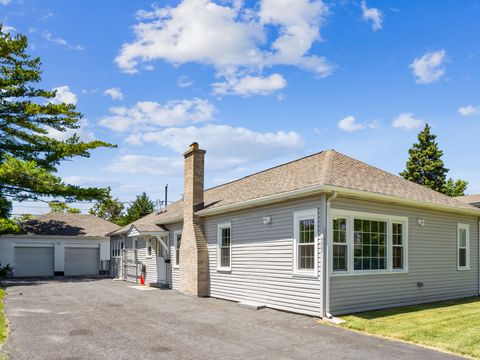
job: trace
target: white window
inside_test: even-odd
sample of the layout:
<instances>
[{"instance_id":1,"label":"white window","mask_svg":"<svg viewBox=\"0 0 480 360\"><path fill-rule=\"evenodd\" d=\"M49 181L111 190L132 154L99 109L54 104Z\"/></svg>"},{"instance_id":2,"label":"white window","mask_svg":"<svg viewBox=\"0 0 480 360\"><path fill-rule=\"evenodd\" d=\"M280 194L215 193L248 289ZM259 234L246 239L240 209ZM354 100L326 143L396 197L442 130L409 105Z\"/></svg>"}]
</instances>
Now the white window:
<instances>
[{"instance_id":1,"label":"white window","mask_svg":"<svg viewBox=\"0 0 480 360\"><path fill-rule=\"evenodd\" d=\"M222 270L231 270L231 223L224 223L218 225L217 244L217 269Z\"/></svg>"},{"instance_id":2,"label":"white window","mask_svg":"<svg viewBox=\"0 0 480 360\"><path fill-rule=\"evenodd\" d=\"M313 276L317 276L317 260L318 238L317 223L318 213L316 208L312 210L300 211L294 213L294 239L293 243L294 263L294 273L297 274Z\"/></svg>"},{"instance_id":3,"label":"white window","mask_svg":"<svg viewBox=\"0 0 480 360\"><path fill-rule=\"evenodd\" d=\"M175 255L175 267L178 267L180 264L180 255L181 237L182 233L179 231L175 232L174 233L174 237Z\"/></svg>"},{"instance_id":4,"label":"white window","mask_svg":"<svg viewBox=\"0 0 480 360\"><path fill-rule=\"evenodd\" d=\"M118 257L122 256L123 242L124 241L120 241L116 240L118 241L113 241L111 245L112 248L111 249L112 257Z\"/></svg>"},{"instance_id":5,"label":"white window","mask_svg":"<svg viewBox=\"0 0 480 360\"><path fill-rule=\"evenodd\" d=\"M330 252L331 271L335 274L377 273L407 271L407 238L408 218L376 214L344 211L340 210L332 210L332 217L330 227L330 232L332 236Z\"/></svg>"},{"instance_id":6,"label":"white window","mask_svg":"<svg viewBox=\"0 0 480 360\"><path fill-rule=\"evenodd\" d=\"M137 243L137 239L135 236L132 240L132 247L134 255L134 262L137 263L138 261L138 256Z\"/></svg>"},{"instance_id":7,"label":"white window","mask_svg":"<svg viewBox=\"0 0 480 360\"><path fill-rule=\"evenodd\" d=\"M470 270L469 261L470 256L469 252L470 248L469 224L457 224L457 258L458 270Z\"/></svg>"}]
</instances>

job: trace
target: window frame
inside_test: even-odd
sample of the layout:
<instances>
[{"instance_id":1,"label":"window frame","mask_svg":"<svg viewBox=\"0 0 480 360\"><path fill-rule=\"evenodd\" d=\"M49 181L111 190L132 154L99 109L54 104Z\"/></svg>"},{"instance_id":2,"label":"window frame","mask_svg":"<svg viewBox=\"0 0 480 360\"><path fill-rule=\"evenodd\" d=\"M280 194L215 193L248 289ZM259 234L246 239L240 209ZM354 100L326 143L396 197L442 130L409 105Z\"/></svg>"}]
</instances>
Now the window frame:
<instances>
[{"instance_id":1,"label":"window frame","mask_svg":"<svg viewBox=\"0 0 480 360\"><path fill-rule=\"evenodd\" d=\"M332 238L328 240L329 272L330 276L349 276L368 275L408 273L408 233L409 221L408 217L404 216L391 215L357 211L352 211L340 209L331 209L330 214L330 218L328 222L328 233ZM382 221L387 223L386 260L387 264L386 269L366 270L354 270L354 228L353 224L355 219L377 221ZM347 232L347 271L333 271L333 218L345 218L347 222L346 226ZM393 269L393 223L402 224L403 269Z\"/></svg>"},{"instance_id":2,"label":"window frame","mask_svg":"<svg viewBox=\"0 0 480 360\"><path fill-rule=\"evenodd\" d=\"M113 240L111 244L111 257L114 258L120 258L121 256L121 252L122 248L121 243L124 241L122 240Z\"/></svg>"},{"instance_id":3,"label":"window frame","mask_svg":"<svg viewBox=\"0 0 480 360\"><path fill-rule=\"evenodd\" d=\"M293 212L293 219L294 223L293 230L293 242L292 240L293 250L292 252L293 256L293 267L292 271L294 276L313 277L318 277L318 244L319 240L318 223L318 208L298 211ZM299 269L298 259L299 251L299 229L299 222L302 220L308 220L314 218L314 269Z\"/></svg>"},{"instance_id":4,"label":"window frame","mask_svg":"<svg viewBox=\"0 0 480 360\"><path fill-rule=\"evenodd\" d=\"M466 271L471 270L470 267L470 226L469 224L461 223L457 223L457 247L456 251L457 255L457 270L460 271ZM465 266L460 266L460 249L462 249L460 246L460 230L465 230L466 234L466 244L465 248L466 252L466 259Z\"/></svg>"},{"instance_id":5,"label":"window frame","mask_svg":"<svg viewBox=\"0 0 480 360\"><path fill-rule=\"evenodd\" d=\"M174 231L174 260L173 267L175 268L179 268L180 266L179 260L180 258L180 248L177 249L178 245L178 236L180 236L180 239L181 241L182 231L180 230L176 231ZM181 242L180 245L181 247ZM178 254L177 252L178 250Z\"/></svg>"},{"instance_id":6,"label":"window frame","mask_svg":"<svg viewBox=\"0 0 480 360\"><path fill-rule=\"evenodd\" d=\"M146 258L152 258L153 254L153 251L152 240L153 239L150 238L146 239Z\"/></svg>"},{"instance_id":7,"label":"window frame","mask_svg":"<svg viewBox=\"0 0 480 360\"><path fill-rule=\"evenodd\" d=\"M229 222L219 223L217 226L217 271L231 271L232 257L232 228L230 220ZM222 230L224 230L225 229L230 229L230 234L229 257L229 265L227 266L222 266L221 263L221 253L222 245L221 247L222 237Z\"/></svg>"}]
</instances>

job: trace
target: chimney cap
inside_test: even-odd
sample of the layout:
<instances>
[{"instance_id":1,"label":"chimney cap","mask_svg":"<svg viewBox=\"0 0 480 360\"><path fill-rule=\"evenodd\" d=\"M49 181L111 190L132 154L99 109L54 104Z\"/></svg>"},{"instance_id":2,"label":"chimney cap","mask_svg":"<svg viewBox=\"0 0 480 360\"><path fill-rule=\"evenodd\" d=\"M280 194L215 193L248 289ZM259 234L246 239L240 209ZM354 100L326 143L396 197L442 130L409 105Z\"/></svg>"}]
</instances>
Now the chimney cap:
<instances>
[{"instance_id":1,"label":"chimney cap","mask_svg":"<svg viewBox=\"0 0 480 360\"><path fill-rule=\"evenodd\" d=\"M193 150L195 150L199 149L199 146L197 142L192 142L194 143L190 144L189 148Z\"/></svg>"},{"instance_id":2,"label":"chimney cap","mask_svg":"<svg viewBox=\"0 0 480 360\"><path fill-rule=\"evenodd\" d=\"M204 150L199 148L199 146L197 142L193 142L188 148L186 152L185 151L184 156L186 156L190 154L195 152L196 153L201 153L205 154L207 152Z\"/></svg>"}]
</instances>

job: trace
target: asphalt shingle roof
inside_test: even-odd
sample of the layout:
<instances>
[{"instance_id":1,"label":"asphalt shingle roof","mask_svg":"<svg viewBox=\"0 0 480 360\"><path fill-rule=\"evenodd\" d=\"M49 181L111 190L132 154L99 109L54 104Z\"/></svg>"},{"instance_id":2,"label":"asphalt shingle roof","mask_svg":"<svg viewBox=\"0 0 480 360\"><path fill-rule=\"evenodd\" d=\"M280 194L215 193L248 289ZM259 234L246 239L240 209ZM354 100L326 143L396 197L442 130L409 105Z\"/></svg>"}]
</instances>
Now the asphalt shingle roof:
<instances>
[{"instance_id":1,"label":"asphalt shingle roof","mask_svg":"<svg viewBox=\"0 0 480 360\"><path fill-rule=\"evenodd\" d=\"M119 226L110 222L90 214L78 214L68 213L53 212L38 216L21 224L22 231L26 234L39 235L53 235L76 236L105 236L109 233L119 228Z\"/></svg>"},{"instance_id":2,"label":"asphalt shingle roof","mask_svg":"<svg viewBox=\"0 0 480 360\"><path fill-rule=\"evenodd\" d=\"M460 201L470 204L480 204L480 194L476 194L472 195L468 195L455 198L458 199Z\"/></svg>"},{"instance_id":3,"label":"asphalt shingle roof","mask_svg":"<svg viewBox=\"0 0 480 360\"><path fill-rule=\"evenodd\" d=\"M382 170L342 154L334 150L327 150L247 176L243 178L206 190L204 196L204 208L212 209L269 196L320 185L327 185L374 194L387 195L417 202L445 206L455 209L479 211L480 217L480 210L465 202L445 195ZM183 210L183 201L179 201L169 206L166 212L151 214L132 224L136 225L154 228L158 224L167 224L173 220L181 219ZM129 229L130 225L119 230Z\"/></svg>"}]
</instances>

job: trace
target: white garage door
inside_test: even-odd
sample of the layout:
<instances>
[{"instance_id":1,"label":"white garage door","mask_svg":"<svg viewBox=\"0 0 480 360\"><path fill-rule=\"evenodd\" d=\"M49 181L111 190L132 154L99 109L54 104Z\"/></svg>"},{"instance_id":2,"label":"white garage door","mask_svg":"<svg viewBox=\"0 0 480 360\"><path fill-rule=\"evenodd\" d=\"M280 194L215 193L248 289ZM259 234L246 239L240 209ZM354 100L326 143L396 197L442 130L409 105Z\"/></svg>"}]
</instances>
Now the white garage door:
<instances>
[{"instance_id":1,"label":"white garage door","mask_svg":"<svg viewBox=\"0 0 480 360\"><path fill-rule=\"evenodd\" d=\"M54 276L54 247L14 247L14 277L37 277Z\"/></svg>"},{"instance_id":2,"label":"white garage door","mask_svg":"<svg viewBox=\"0 0 480 360\"><path fill-rule=\"evenodd\" d=\"M65 247L65 275L68 276L97 275L99 275L99 248Z\"/></svg>"}]
</instances>

